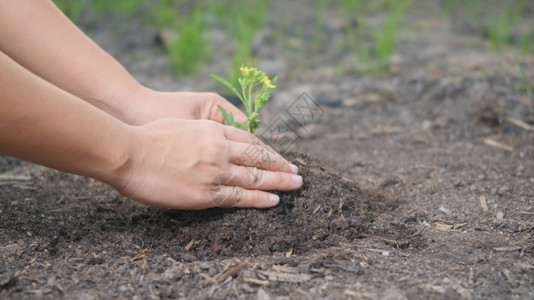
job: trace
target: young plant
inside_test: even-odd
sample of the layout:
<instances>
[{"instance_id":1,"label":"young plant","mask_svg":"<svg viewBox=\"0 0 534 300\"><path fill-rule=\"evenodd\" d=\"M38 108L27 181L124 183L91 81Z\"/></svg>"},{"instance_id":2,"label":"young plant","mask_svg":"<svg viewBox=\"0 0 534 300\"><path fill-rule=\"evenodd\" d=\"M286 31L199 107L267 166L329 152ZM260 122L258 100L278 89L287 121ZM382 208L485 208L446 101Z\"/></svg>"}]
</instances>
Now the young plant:
<instances>
[{"instance_id":1,"label":"young plant","mask_svg":"<svg viewBox=\"0 0 534 300\"><path fill-rule=\"evenodd\" d=\"M261 122L259 118L259 110L266 104L269 99L271 92L276 86L277 76L271 81L264 72L253 67L242 66L240 69L241 75L238 80L241 91L228 81L216 75L212 74L213 78L225 86L239 98L245 107L248 117L245 123L241 124L234 120L233 114L227 111L218 104L218 108L221 112L227 124L234 127L244 130L248 127L251 133L254 135Z\"/></svg>"},{"instance_id":2,"label":"young plant","mask_svg":"<svg viewBox=\"0 0 534 300\"><path fill-rule=\"evenodd\" d=\"M526 72L524 66L519 59L517 55L515 55L515 59L521 74L525 86L527 90L527 92L530 96L533 92L533 88L526 74Z\"/></svg>"},{"instance_id":3,"label":"young plant","mask_svg":"<svg viewBox=\"0 0 534 300\"><path fill-rule=\"evenodd\" d=\"M196 8L193 12L191 17L183 20L179 33L179 39L170 43L167 46L167 53L177 76L182 76L195 75L197 72L199 64L209 60L211 56L209 49L209 44L205 37L206 30L202 21L201 11Z\"/></svg>"}]
</instances>

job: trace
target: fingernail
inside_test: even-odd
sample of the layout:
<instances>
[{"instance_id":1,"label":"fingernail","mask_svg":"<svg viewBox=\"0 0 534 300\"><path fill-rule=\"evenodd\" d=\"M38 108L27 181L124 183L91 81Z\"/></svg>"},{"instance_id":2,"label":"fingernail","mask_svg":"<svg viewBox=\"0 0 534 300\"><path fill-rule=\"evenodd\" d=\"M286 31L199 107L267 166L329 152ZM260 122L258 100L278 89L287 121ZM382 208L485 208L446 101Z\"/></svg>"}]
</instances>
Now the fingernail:
<instances>
[{"instance_id":1,"label":"fingernail","mask_svg":"<svg viewBox=\"0 0 534 300\"><path fill-rule=\"evenodd\" d=\"M302 177L300 176L294 176L293 175L292 180L295 186L300 186L302 183Z\"/></svg>"},{"instance_id":2,"label":"fingernail","mask_svg":"<svg viewBox=\"0 0 534 300\"><path fill-rule=\"evenodd\" d=\"M298 174L298 167L296 165L292 164L290 164L290 169L293 174Z\"/></svg>"},{"instance_id":3,"label":"fingernail","mask_svg":"<svg viewBox=\"0 0 534 300\"><path fill-rule=\"evenodd\" d=\"M274 204L278 204L280 199L279 200L279 196L274 194L271 194L269 197L269 199L270 203Z\"/></svg>"}]
</instances>

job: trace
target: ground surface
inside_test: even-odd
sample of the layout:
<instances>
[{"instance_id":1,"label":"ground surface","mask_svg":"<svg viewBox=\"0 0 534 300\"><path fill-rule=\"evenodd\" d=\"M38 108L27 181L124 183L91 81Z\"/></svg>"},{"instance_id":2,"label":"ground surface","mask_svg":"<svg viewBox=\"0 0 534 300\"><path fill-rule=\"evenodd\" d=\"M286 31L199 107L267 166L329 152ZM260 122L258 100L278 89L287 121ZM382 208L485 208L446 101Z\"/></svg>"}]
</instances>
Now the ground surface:
<instances>
[{"instance_id":1,"label":"ground surface","mask_svg":"<svg viewBox=\"0 0 534 300\"><path fill-rule=\"evenodd\" d=\"M486 41L475 34L460 34L462 23L456 19L454 27L435 2L421 1L407 16L413 25L402 33L393 68L386 73L364 75L347 71L343 76L336 75L344 57L331 61L328 55L306 56L301 62L291 59L291 52L259 39L258 63L281 75L280 86L266 112L265 129L276 123L279 115L290 128L287 137L300 137L286 155L300 167L306 184L302 191L282 195L281 206L271 210L213 210L201 212L178 212L146 207L124 198L105 185L90 179L65 174L5 157L0 158L0 298L217 298L382 298L389 299L434 298L533 299L534 295L534 113L534 99L525 92L513 58L514 48L492 53ZM120 38L98 27L91 33L100 44L119 58L142 82L157 89L210 90L216 86L203 74L194 79L176 80L150 30L123 33ZM305 125L291 118L291 106L304 91L320 105ZM223 73L232 42L215 29L213 42L222 49L203 73ZM275 9L300 11L306 19L306 5L294 3ZM523 58L530 78L534 78L534 58L524 54ZM327 18L326 26L335 33L337 23ZM273 142L266 130L258 135ZM308 155L289 153L295 149Z\"/></svg>"}]
</instances>

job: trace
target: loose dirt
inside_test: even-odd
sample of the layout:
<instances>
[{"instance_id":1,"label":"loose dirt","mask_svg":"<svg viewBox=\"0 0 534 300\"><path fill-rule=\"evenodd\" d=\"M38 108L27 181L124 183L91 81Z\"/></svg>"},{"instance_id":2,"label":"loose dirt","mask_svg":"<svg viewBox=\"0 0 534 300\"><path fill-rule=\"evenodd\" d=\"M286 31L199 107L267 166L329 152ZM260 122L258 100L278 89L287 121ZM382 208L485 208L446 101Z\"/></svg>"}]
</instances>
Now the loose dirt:
<instances>
[{"instance_id":1,"label":"loose dirt","mask_svg":"<svg viewBox=\"0 0 534 300\"><path fill-rule=\"evenodd\" d=\"M280 206L267 210L221 208L198 212L183 212L147 207L124 198L108 186L91 179L65 174L2 156L0 162L0 298L93 299L99 298L244 299L344 298L365 299L534 299L534 130L534 98L526 92L514 58L517 48L505 48L498 52L491 51L488 41L462 31L468 20L454 18L454 27L439 1L415 1L406 17L412 27L401 30L393 67L378 74L362 74L349 68L339 77L338 65L349 65L352 54L334 58L328 47L346 33L327 12L324 26L329 33L319 55L313 55L312 40L304 30L302 49L294 52L295 36L275 44L271 36L285 24L276 18L295 11L295 22L313 28L314 15L304 0L273 4L274 18L256 40L258 63L281 76L278 89L264 114L263 127L273 123L305 91L323 107L324 115L296 131L300 138L285 155L300 168L305 184L301 191L281 194ZM152 42L155 32L134 25L135 33L124 33L117 39L105 25L94 27L93 37L120 59L144 84L158 89L213 90L218 86L209 79L209 73L224 74L231 64L232 38L215 29L212 33L214 46L220 50L197 78L176 80L159 45ZM521 55L529 78L534 78L534 58L530 55ZM378 14L374 22L379 24L384 17Z\"/></svg>"}]
</instances>

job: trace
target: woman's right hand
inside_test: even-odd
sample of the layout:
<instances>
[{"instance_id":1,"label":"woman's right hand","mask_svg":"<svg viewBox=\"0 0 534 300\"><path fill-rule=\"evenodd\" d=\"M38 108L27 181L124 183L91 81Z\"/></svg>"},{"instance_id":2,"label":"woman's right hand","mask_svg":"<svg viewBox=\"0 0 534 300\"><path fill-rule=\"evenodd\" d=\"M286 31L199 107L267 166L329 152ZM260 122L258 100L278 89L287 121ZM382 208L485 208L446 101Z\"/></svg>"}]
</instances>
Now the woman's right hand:
<instances>
[{"instance_id":1,"label":"woman's right hand","mask_svg":"<svg viewBox=\"0 0 534 300\"><path fill-rule=\"evenodd\" d=\"M115 181L110 184L127 197L146 204L168 208L194 210L218 206L229 207L248 207L265 208L276 206L279 201L279 197L264 190L291 191L302 187L302 178L297 175L297 168L260 141L257 137L245 131L208 120L194 120L162 119L140 126L130 126L131 136L127 159L119 170L119 175Z\"/></svg>"}]
</instances>

